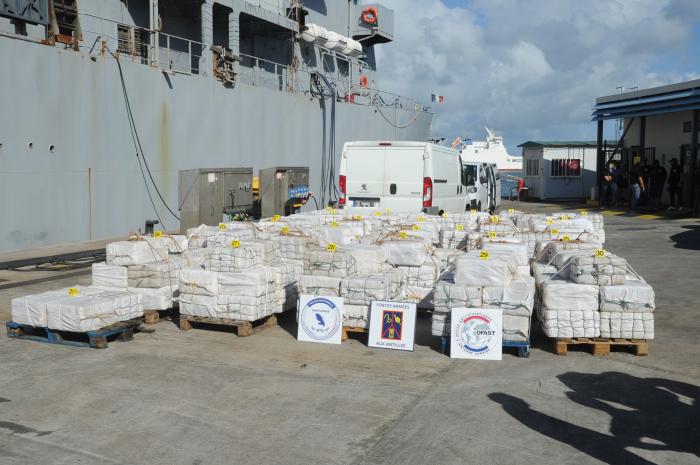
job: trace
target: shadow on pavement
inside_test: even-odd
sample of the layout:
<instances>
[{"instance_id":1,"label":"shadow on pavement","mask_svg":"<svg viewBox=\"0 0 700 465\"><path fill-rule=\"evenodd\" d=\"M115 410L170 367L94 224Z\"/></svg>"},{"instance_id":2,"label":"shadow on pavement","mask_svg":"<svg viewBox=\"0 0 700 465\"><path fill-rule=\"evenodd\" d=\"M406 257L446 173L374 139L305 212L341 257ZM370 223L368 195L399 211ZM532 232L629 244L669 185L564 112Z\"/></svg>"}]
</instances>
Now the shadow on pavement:
<instances>
[{"instance_id":1,"label":"shadow on pavement","mask_svg":"<svg viewBox=\"0 0 700 465\"><path fill-rule=\"evenodd\" d=\"M700 250L700 226L695 225L682 226L687 230L669 237L675 242L674 248L693 250Z\"/></svg>"},{"instance_id":2,"label":"shadow on pavement","mask_svg":"<svg viewBox=\"0 0 700 465\"><path fill-rule=\"evenodd\" d=\"M487 397L501 405L505 412L535 431L573 447L605 463L632 465L646 465L652 463L627 449L634 448L652 451L671 451L694 454L700 458L700 428L697 421L700 416L700 388L686 383L658 378L641 378L618 372L595 374L569 372L558 376L559 380L570 389L566 394L569 399L583 407L600 410L601 425L610 422L609 433L601 433L533 409L522 399L503 393L492 393Z\"/></svg>"}]
</instances>

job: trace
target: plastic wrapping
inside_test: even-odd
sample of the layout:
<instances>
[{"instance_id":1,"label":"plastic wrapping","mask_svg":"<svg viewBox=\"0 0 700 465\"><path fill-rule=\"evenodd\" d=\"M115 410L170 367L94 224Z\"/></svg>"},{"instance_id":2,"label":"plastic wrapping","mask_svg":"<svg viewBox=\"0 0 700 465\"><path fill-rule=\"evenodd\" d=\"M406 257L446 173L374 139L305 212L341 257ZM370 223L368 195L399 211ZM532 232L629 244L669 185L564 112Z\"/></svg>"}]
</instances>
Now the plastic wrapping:
<instances>
[{"instance_id":1,"label":"plastic wrapping","mask_svg":"<svg viewBox=\"0 0 700 465\"><path fill-rule=\"evenodd\" d=\"M388 251L388 259L389 263L395 266L404 266L419 267L425 263L431 251L431 247L427 245L422 241L413 239L405 239L407 240L387 241L381 245Z\"/></svg>"},{"instance_id":2,"label":"plastic wrapping","mask_svg":"<svg viewBox=\"0 0 700 465\"><path fill-rule=\"evenodd\" d=\"M654 315L650 312L608 312L600 311L600 336L604 338L644 339L649 340L654 339Z\"/></svg>"},{"instance_id":3,"label":"plastic wrapping","mask_svg":"<svg viewBox=\"0 0 700 465\"><path fill-rule=\"evenodd\" d=\"M508 255L494 256L487 259L482 259L477 252L471 252L456 261L454 277L455 283L467 286L478 287L484 286L503 287L510 285L517 274L517 262L515 257Z\"/></svg>"},{"instance_id":4,"label":"plastic wrapping","mask_svg":"<svg viewBox=\"0 0 700 465\"><path fill-rule=\"evenodd\" d=\"M118 241L107 244L106 249L106 263L109 265L117 265L124 266L145 264L161 260L168 258L168 254L167 249L157 249L150 245L148 241L144 240L131 240L129 241Z\"/></svg>"},{"instance_id":5,"label":"plastic wrapping","mask_svg":"<svg viewBox=\"0 0 700 465\"><path fill-rule=\"evenodd\" d=\"M624 313L628 312L637 313L649 313L655 311L655 294L652 287L646 283L635 279L636 280L626 280L624 285L604 286L600 286L600 312L611 312Z\"/></svg>"},{"instance_id":6,"label":"plastic wrapping","mask_svg":"<svg viewBox=\"0 0 700 465\"><path fill-rule=\"evenodd\" d=\"M128 269L126 266L114 265L108 265L104 262L93 263L91 268L92 272L92 286L111 288L121 288L123 289L128 287Z\"/></svg>"}]
</instances>

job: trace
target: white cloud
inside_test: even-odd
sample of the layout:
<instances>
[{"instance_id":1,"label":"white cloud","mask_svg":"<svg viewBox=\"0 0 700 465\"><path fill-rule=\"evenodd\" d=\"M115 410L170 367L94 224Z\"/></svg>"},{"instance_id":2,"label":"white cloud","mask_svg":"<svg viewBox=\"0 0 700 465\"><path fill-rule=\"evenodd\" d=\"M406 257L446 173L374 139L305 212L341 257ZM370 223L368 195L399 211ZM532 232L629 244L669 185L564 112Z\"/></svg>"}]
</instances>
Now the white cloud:
<instances>
[{"instance_id":1,"label":"white cloud","mask_svg":"<svg viewBox=\"0 0 700 465\"><path fill-rule=\"evenodd\" d=\"M589 120L595 97L615 93L617 85L648 87L697 77L698 73L688 70L665 73L655 63L673 53L682 54L691 39L693 23L700 21L700 0L473 0L464 8L449 8L439 0L382 0L395 11L395 43L378 46L378 59L383 87L410 96L426 100L432 91L446 95L446 104L437 107L434 134L451 138L457 135L484 136L481 126L488 125L501 133L510 147L531 138L589 139L595 135L595 127Z\"/></svg>"}]
</instances>

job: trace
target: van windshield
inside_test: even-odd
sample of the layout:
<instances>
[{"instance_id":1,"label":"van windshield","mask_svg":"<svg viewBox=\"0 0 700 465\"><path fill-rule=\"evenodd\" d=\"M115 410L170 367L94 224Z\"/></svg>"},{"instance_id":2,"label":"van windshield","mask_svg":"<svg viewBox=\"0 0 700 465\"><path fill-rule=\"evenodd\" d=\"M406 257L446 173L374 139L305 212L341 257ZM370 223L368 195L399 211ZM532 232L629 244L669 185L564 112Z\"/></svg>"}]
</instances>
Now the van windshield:
<instances>
[{"instance_id":1,"label":"van windshield","mask_svg":"<svg viewBox=\"0 0 700 465\"><path fill-rule=\"evenodd\" d=\"M477 177L477 166L475 165L464 165L464 170L466 181L466 185L469 186L475 186Z\"/></svg>"}]
</instances>

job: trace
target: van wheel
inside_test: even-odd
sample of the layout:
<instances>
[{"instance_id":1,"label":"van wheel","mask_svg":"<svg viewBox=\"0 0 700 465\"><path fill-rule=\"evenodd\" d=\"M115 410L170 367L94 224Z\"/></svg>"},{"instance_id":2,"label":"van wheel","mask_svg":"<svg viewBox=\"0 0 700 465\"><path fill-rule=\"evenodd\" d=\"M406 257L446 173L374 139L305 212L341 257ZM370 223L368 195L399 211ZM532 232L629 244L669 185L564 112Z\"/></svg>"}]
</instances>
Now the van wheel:
<instances>
[{"instance_id":1,"label":"van wheel","mask_svg":"<svg viewBox=\"0 0 700 465\"><path fill-rule=\"evenodd\" d=\"M482 206L480 202L479 202L477 206L477 211L481 212L482 210Z\"/></svg>"}]
</instances>

